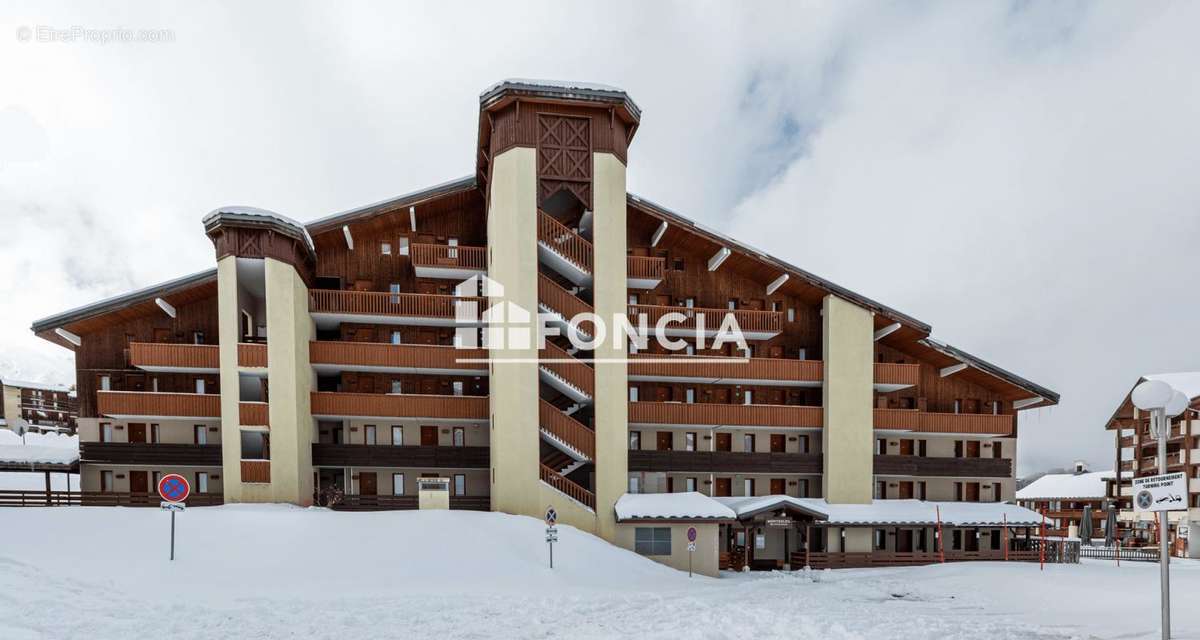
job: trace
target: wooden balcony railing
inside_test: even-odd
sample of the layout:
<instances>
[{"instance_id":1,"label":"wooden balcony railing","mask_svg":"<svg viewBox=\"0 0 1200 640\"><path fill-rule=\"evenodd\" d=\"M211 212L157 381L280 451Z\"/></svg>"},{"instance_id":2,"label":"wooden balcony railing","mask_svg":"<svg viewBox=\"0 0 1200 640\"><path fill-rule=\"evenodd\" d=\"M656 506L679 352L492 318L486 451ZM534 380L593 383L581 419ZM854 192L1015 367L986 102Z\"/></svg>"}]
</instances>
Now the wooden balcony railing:
<instances>
[{"instance_id":1,"label":"wooden balcony railing","mask_svg":"<svg viewBox=\"0 0 1200 640\"><path fill-rule=\"evenodd\" d=\"M593 252L591 243L568 227L560 223L548 214L539 211L538 218L538 241L587 273L592 273L593 267Z\"/></svg>"},{"instance_id":2,"label":"wooden balcony railing","mask_svg":"<svg viewBox=\"0 0 1200 640\"><path fill-rule=\"evenodd\" d=\"M169 368L219 370L219 345L162 343L148 343L134 342L129 344L129 361L132 366L142 368Z\"/></svg>"},{"instance_id":3,"label":"wooden balcony railing","mask_svg":"<svg viewBox=\"0 0 1200 640\"><path fill-rule=\"evenodd\" d=\"M551 372L590 397L594 397L594 371L590 366L576 359L564 350L553 344L548 342L545 347L539 351L540 366Z\"/></svg>"},{"instance_id":4,"label":"wooden balcony railing","mask_svg":"<svg viewBox=\"0 0 1200 640\"><path fill-rule=\"evenodd\" d=\"M1133 436L1123 436L1119 438L1118 446L1121 448L1129 448L1133 447L1135 443Z\"/></svg>"},{"instance_id":5,"label":"wooden balcony railing","mask_svg":"<svg viewBox=\"0 0 1200 640\"><path fill-rule=\"evenodd\" d=\"M874 473L878 475L924 476L933 477L974 477L1007 478L1012 476L1012 460L1004 458L981 458L926 457L899 455L875 455L874 460Z\"/></svg>"},{"instance_id":6,"label":"wooden balcony railing","mask_svg":"<svg viewBox=\"0 0 1200 640\"><path fill-rule=\"evenodd\" d=\"M91 491L86 492L74 491L18 491L0 490L0 507L80 506L160 507L162 500L157 493L107 492ZM223 504L223 493L200 493L192 492L186 502L188 507L214 506Z\"/></svg>"},{"instance_id":7,"label":"wooden balcony railing","mask_svg":"<svg viewBox=\"0 0 1200 640\"><path fill-rule=\"evenodd\" d=\"M221 445L195 445L191 444L84 442L80 444L80 460L85 463L104 464L209 466L218 467L222 466Z\"/></svg>"},{"instance_id":8,"label":"wooden balcony railing","mask_svg":"<svg viewBox=\"0 0 1200 640\"><path fill-rule=\"evenodd\" d=\"M627 278L641 280L662 280L665 272L665 261L662 257L644 256L627 256Z\"/></svg>"},{"instance_id":9,"label":"wooden balcony railing","mask_svg":"<svg viewBox=\"0 0 1200 640\"><path fill-rule=\"evenodd\" d=\"M245 367L264 368L268 366L267 355L267 345L258 343L238 343L238 366Z\"/></svg>"},{"instance_id":10,"label":"wooden balcony railing","mask_svg":"<svg viewBox=\"0 0 1200 640\"><path fill-rule=\"evenodd\" d=\"M457 319L461 313L470 316L474 322L488 305L487 298L481 297L407 293L397 293L314 289L310 291L310 311L314 313L332 313L424 318Z\"/></svg>"},{"instance_id":11,"label":"wooden balcony railing","mask_svg":"<svg viewBox=\"0 0 1200 640\"><path fill-rule=\"evenodd\" d=\"M629 423L658 424L753 426L819 428L823 426L823 411L821 407L782 405L762 405L758 404L744 405L708 403L629 402Z\"/></svg>"},{"instance_id":12,"label":"wooden balcony railing","mask_svg":"<svg viewBox=\"0 0 1200 640\"><path fill-rule=\"evenodd\" d=\"M920 364L874 363L874 383L880 384L914 386L920 383Z\"/></svg>"},{"instance_id":13,"label":"wooden balcony railing","mask_svg":"<svg viewBox=\"0 0 1200 640\"><path fill-rule=\"evenodd\" d=\"M544 465L540 465L540 479L556 489L593 510L595 509L595 498L594 494L572 481L563 476L553 469Z\"/></svg>"},{"instance_id":14,"label":"wooden balcony railing","mask_svg":"<svg viewBox=\"0 0 1200 640\"><path fill-rule=\"evenodd\" d=\"M539 418L541 428L580 453L590 460L594 460L595 452L595 435L593 431L577 420L565 414L555 406L544 400L539 400Z\"/></svg>"},{"instance_id":15,"label":"wooden balcony railing","mask_svg":"<svg viewBox=\"0 0 1200 640\"><path fill-rule=\"evenodd\" d=\"M931 413L905 409L874 409L874 425L876 429L885 429L932 433L955 433L979 435L1008 436L1013 434L1014 416L1010 415Z\"/></svg>"},{"instance_id":16,"label":"wooden balcony railing","mask_svg":"<svg viewBox=\"0 0 1200 640\"><path fill-rule=\"evenodd\" d=\"M594 311L593 307L574 295L545 275L539 273L538 282L538 296L539 302L568 320L582 313L590 313ZM590 322L580 323L580 329L593 336Z\"/></svg>"},{"instance_id":17,"label":"wooden balcony railing","mask_svg":"<svg viewBox=\"0 0 1200 640\"><path fill-rule=\"evenodd\" d=\"M630 450L628 456L628 471L649 472L745 473L775 473L818 474L822 473L823 455L818 454L709 451L678 451Z\"/></svg>"},{"instance_id":18,"label":"wooden balcony railing","mask_svg":"<svg viewBox=\"0 0 1200 640\"><path fill-rule=\"evenodd\" d=\"M462 363L458 360L482 360L488 357L487 350L458 348L452 346L355 342L329 341L312 341L310 345L310 362L314 365L337 365L349 368L358 367L370 367L425 370L487 370L487 363Z\"/></svg>"},{"instance_id":19,"label":"wooden balcony railing","mask_svg":"<svg viewBox=\"0 0 1200 640\"><path fill-rule=\"evenodd\" d=\"M98 412L103 415L117 416L176 417L199 418L220 418L220 396L216 394L165 393L149 392L118 391L97 391Z\"/></svg>"},{"instance_id":20,"label":"wooden balcony railing","mask_svg":"<svg viewBox=\"0 0 1200 640\"><path fill-rule=\"evenodd\" d=\"M270 460L240 460L241 474L241 481L245 483L271 483Z\"/></svg>"},{"instance_id":21,"label":"wooden balcony railing","mask_svg":"<svg viewBox=\"0 0 1200 640\"><path fill-rule=\"evenodd\" d=\"M433 244L412 244L410 248L410 257L413 265L417 267L440 267L486 271L487 267L486 247L437 245Z\"/></svg>"},{"instance_id":22,"label":"wooden balcony railing","mask_svg":"<svg viewBox=\"0 0 1200 640\"><path fill-rule=\"evenodd\" d=\"M779 359L773 358L731 358L666 354L630 354L629 376L735 379L766 380L820 383L823 378L823 362L818 360ZM644 359L651 362L636 362Z\"/></svg>"},{"instance_id":23,"label":"wooden balcony railing","mask_svg":"<svg viewBox=\"0 0 1200 640\"><path fill-rule=\"evenodd\" d=\"M269 426L269 405L265 402L239 402L239 424L242 426L261 426L265 427Z\"/></svg>"},{"instance_id":24,"label":"wooden balcony railing","mask_svg":"<svg viewBox=\"0 0 1200 640\"><path fill-rule=\"evenodd\" d=\"M363 393L327 392L311 392L311 411L313 415L328 416L397 417L485 420L488 418L489 402L487 396L406 395Z\"/></svg>"},{"instance_id":25,"label":"wooden balcony railing","mask_svg":"<svg viewBox=\"0 0 1200 640\"><path fill-rule=\"evenodd\" d=\"M698 318L703 317L705 331L715 331L720 328L727 314L733 316L742 332L769 333L779 333L782 329L784 313L780 312L756 310L737 310L672 306L646 305L628 305L627 312L634 326L639 326L638 317L644 313L647 317L648 330L653 332L660 318L670 313L682 314L682 319L676 317L666 324L665 328L694 330L697 326Z\"/></svg>"},{"instance_id":26,"label":"wooden balcony railing","mask_svg":"<svg viewBox=\"0 0 1200 640\"><path fill-rule=\"evenodd\" d=\"M329 444L320 443L312 445L312 463L319 466L365 467L473 468L484 469L489 468L489 447L483 446L460 447L444 446L407 446L347 444Z\"/></svg>"}]
</instances>

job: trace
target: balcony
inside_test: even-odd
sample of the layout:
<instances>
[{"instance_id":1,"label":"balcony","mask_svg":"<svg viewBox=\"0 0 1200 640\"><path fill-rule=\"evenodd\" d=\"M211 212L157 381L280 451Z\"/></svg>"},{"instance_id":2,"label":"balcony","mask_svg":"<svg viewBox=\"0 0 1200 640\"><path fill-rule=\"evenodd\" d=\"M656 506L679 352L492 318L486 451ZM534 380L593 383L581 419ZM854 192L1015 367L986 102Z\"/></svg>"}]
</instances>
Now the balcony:
<instances>
[{"instance_id":1,"label":"balcony","mask_svg":"<svg viewBox=\"0 0 1200 640\"><path fill-rule=\"evenodd\" d=\"M487 396L462 396L325 392L311 392L311 413L316 418L424 418L448 421L479 422L488 420L489 401Z\"/></svg>"},{"instance_id":2,"label":"balcony","mask_svg":"<svg viewBox=\"0 0 1200 640\"><path fill-rule=\"evenodd\" d=\"M660 257L636 256L627 256L627 287L631 289L641 289L646 290L656 288L663 278L665 270L665 260Z\"/></svg>"},{"instance_id":3,"label":"balcony","mask_svg":"<svg viewBox=\"0 0 1200 640\"><path fill-rule=\"evenodd\" d=\"M451 346L325 341L310 342L310 363L319 374L330 374L344 371L485 376L490 373L485 362L460 362L460 360L486 360L488 353L483 349L462 349Z\"/></svg>"},{"instance_id":4,"label":"balcony","mask_svg":"<svg viewBox=\"0 0 1200 640\"><path fill-rule=\"evenodd\" d=\"M911 432L1009 437L1013 434L1014 424L1014 415L931 413L905 409L874 409L874 428L880 430Z\"/></svg>"},{"instance_id":5,"label":"balcony","mask_svg":"<svg viewBox=\"0 0 1200 640\"><path fill-rule=\"evenodd\" d=\"M677 451L629 450L628 469L632 472L686 472L709 473L765 473L822 474L823 458L821 454L708 451Z\"/></svg>"},{"instance_id":6,"label":"balcony","mask_svg":"<svg viewBox=\"0 0 1200 640\"><path fill-rule=\"evenodd\" d=\"M410 257L416 276L420 278L438 278L462 281L477 275L485 275L487 271L487 255L485 247L454 246L429 244L411 244Z\"/></svg>"},{"instance_id":7,"label":"balcony","mask_svg":"<svg viewBox=\"0 0 1200 640\"><path fill-rule=\"evenodd\" d=\"M315 289L310 291L310 312L318 327L322 329L334 328L342 322L352 322L397 325L438 326L481 326L481 313L489 306L485 297L363 291L350 291Z\"/></svg>"},{"instance_id":8,"label":"balcony","mask_svg":"<svg viewBox=\"0 0 1200 640\"><path fill-rule=\"evenodd\" d=\"M590 403L594 395L594 371L590 366L576 359L566 351L547 341L545 348L539 350L539 378L577 403Z\"/></svg>"},{"instance_id":9,"label":"balcony","mask_svg":"<svg viewBox=\"0 0 1200 640\"><path fill-rule=\"evenodd\" d=\"M195 344L151 343L131 342L129 346L129 361L131 366L150 372L205 373L219 373L220 361L218 345Z\"/></svg>"},{"instance_id":10,"label":"balcony","mask_svg":"<svg viewBox=\"0 0 1200 640\"><path fill-rule=\"evenodd\" d=\"M661 318L670 314L678 314L671 317L664 324L661 334L670 337L694 337L699 332L710 338L716 336L727 316L732 316L746 340L766 340L781 334L784 314L780 312L755 310L737 310L673 306L643 305L628 305L627 313L634 327L639 327L639 316L646 315L647 333L653 335L659 333L658 324Z\"/></svg>"},{"instance_id":11,"label":"balcony","mask_svg":"<svg viewBox=\"0 0 1200 640\"><path fill-rule=\"evenodd\" d=\"M1133 447L1135 443L1133 436L1123 436L1119 438L1118 443L1118 448L1129 448Z\"/></svg>"},{"instance_id":12,"label":"balcony","mask_svg":"<svg viewBox=\"0 0 1200 640\"><path fill-rule=\"evenodd\" d=\"M818 360L719 357L664 354L631 354L628 369L629 381L661 381L702 384L750 384L807 387L820 387L823 379L823 362Z\"/></svg>"},{"instance_id":13,"label":"balcony","mask_svg":"<svg viewBox=\"0 0 1200 640\"><path fill-rule=\"evenodd\" d=\"M118 443L84 442L80 444L80 460L85 463L108 464L221 467L222 463L221 445Z\"/></svg>"},{"instance_id":14,"label":"balcony","mask_svg":"<svg viewBox=\"0 0 1200 640\"><path fill-rule=\"evenodd\" d=\"M595 507L595 495L591 492L542 463L540 467L540 477L541 481L588 508L594 511Z\"/></svg>"},{"instance_id":15,"label":"balcony","mask_svg":"<svg viewBox=\"0 0 1200 640\"><path fill-rule=\"evenodd\" d=\"M265 368L268 366L267 355L267 345L259 343L239 343L237 346L238 366L246 368Z\"/></svg>"},{"instance_id":16,"label":"balcony","mask_svg":"<svg viewBox=\"0 0 1200 640\"><path fill-rule=\"evenodd\" d=\"M595 435L593 431L573 417L567 415L555 406L544 400L539 400L539 420L541 435L551 444L576 460L590 461L595 459Z\"/></svg>"},{"instance_id":17,"label":"balcony","mask_svg":"<svg viewBox=\"0 0 1200 640\"><path fill-rule=\"evenodd\" d=\"M917 385L920 380L920 365L916 364L884 363L874 363L874 382L875 390L886 393Z\"/></svg>"},{"instance_id":18,"label":"balcony","mask_svg":"<svg viewBox=\"0 0 1200 640\"><path fill-rule=\"evenodd\" d=\"M271 469L269 460L244 460L240 460L241 480L244 483L271 483Z\"/></svg>"},{"instance_id":19,"label":"balcony","mask_svg":"<svg viewBox=\"0 0 1200 640\"><path fill-rule=\"evenodd\" d=\"M242 427L258 427L264 429L269 428L269 405L265 402L244 402L239 402L239 425Z\"/></svg>"},{"instance_id":20,"label":"balcony","mask_svg":"<svg viewBox=\"0 0 1200 640\"><path fill-rule=\"evenodd\" d=\"M594 312L593 307L579 298L547 276L538 273L538 300L539 312L551 314L550 322L565 333L569 322L573 318L581 314ZM580 322L579 327L580 332L590 337L595 333L591 322Z\"/></svg>"},{"instance_id":21,"label":"balcony","mask_svg":"<svg viewBox=\"0 0 1200 640\"><path fill-rule=\"evenodd\" d=\"M122 391L98 391L97 396L98 412L102 415L117 419L148 419L171 420L183 419L202 421L220 420L220 396L216 394L165 393Z\"/></svg>"},{"instance_id":22,"label":"balcony","mask_svg":"<svg viewBox=\"0 0 1200 640\"><path fill-rule=\"evenodd\" d=\"M485 469L489 467L489 447L408 446L335 444L312 444L312 462L314 466L349 467L409 467L439 469Z\"/></svg>"},{"instance_id":23,"label":"balcony","mask_svg":"<svg viewBox=\"0 0 1200 640\"><path fill-rule=\"evenodd\" d=\"M924 457L900 455L875 455L874 460L874 473L878 475L935 477L1012 478L1012 460L1004 458L965 458L943 457Z\"/></svg>"},{"instance_id":24,"label":"balcony","mask_svg":"<svg viewBox=\"0 0 1200 640\"><path fill-rule=\"evenodd\" d=\"M742 405L709 403L629 402L629 425L663 425L687 427L716 428L726 426L736 427L819 428L823 427L823 411L821 407L782 405L762 405L758 404Z\"/></svg>"}]
</instances>

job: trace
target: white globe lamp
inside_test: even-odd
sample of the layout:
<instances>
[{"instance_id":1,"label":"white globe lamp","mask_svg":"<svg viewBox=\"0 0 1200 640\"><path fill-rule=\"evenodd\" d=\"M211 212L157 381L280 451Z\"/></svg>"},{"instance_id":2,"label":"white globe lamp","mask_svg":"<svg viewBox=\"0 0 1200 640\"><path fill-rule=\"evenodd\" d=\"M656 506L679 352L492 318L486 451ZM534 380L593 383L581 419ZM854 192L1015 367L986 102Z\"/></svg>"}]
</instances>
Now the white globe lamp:
<instances>
[{"instance_id":1,"label":"white globe lamp","mask_svg":"<svg viewBox=\"0 0 1200 640\"><path fill-rule=\"evenodd\" d=\"M1146 411L1163 408L1170 402L1175 391L1169 384L1159 380L1147 380L1137 385L1131 395L1131 400L1136 407Z\"/></svg>"}]
</instances>

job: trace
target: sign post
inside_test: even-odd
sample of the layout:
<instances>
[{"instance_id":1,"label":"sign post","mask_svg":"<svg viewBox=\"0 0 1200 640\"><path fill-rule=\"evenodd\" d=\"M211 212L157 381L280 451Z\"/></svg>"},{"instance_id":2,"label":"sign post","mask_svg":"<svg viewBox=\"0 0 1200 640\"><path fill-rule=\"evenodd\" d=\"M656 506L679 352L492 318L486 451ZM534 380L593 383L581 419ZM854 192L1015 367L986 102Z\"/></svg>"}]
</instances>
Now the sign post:
<instances>
[{"instance_id":1,"label":"sign post","mask_svg":"<svg viewBox=\"0 0 1200 640\"><path fill-rule=\"evenodd\" d=\"M1168 512L1187 510L1188 504L1186 498L1188 491L1186 474L1182 472L1166 473L1166 459L1165 446L1168 435L1161 425L1155 425L1155 432L1159 446L1159 475L1133 479L1134 509L1135 513L1156 513L1157 519L1160 562L1160 581L1162 604L1162 626L1164 639L1170 637L1170 602L1169 569L1170 560ZM1156 416L1164 423L1169 424L1165 417Z\"/></svg>"},{"instance_id":2,"label":"sign post","mask_svg":"<svg viewBox=\"0 0 1200 640\"><path fill-rule=\"evenodd\" d=\"M186 478L178 474L166 474L158 481L157 490L163 500L160 504L162 509L170 512L171 518L170 549L170 560L174 561L175 535L175 516L176 512L185 510L186 506L184 502L190 494L190 486Z\"/></svg>"},{"instance_id":3,"label":"sign post","mask_svg":"<svg viewBox=\"0 0 1200 640\"><path fill-rule=\"evenodd\" d=\"M556 527L557 513L553 506L549 506L546 511L545 515L546 531L546 539L549 549L549 560L550 568L553 569L553 543L557 541L557 531Z\"/></svg>"},{"instance_id":4,"label":"sign post","mask_svg":"<svg viewBox=\"0 0 1200 640\"><path fill-rule=\"evenodd\" d=\"M687 532L689 559L689 577L692 577L693 573L693 554L696 548L697 531L695 527L689 527Z\"/></svg>"}]
</instances>

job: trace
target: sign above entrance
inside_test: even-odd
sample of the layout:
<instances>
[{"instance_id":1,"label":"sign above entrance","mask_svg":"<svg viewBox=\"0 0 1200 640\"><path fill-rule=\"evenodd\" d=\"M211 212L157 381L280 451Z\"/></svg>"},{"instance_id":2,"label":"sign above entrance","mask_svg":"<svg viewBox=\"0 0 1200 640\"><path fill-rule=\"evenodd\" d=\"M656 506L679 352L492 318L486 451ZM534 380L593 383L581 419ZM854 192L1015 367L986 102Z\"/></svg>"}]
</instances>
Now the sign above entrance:
<instances>
[{"instance_id":1,"label":"sign above entrance","mask_svg":"<svg viewBox=\"0 0 1200 640\"><path fill-rule=\"evenodd\" d=\"M773 518L766 521L766 526L772 528L791 528L796 523L793 519L786 517L776 517L778 518Z\"/></svg>"},{"instance_id":2,"label":"sign above entrance","mask_svg":"<svg viewBox=\"0 0 1200 640\"><path fill-rule=\"evenodd\" d=\"M1134 512L1140 512L1180 511L1188 509L1188 491L1186 474L1181 472L1137 478L1133 478Z\"/></svg>"}]
</instances>

